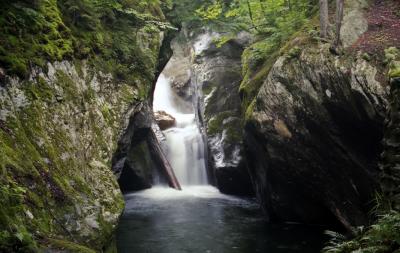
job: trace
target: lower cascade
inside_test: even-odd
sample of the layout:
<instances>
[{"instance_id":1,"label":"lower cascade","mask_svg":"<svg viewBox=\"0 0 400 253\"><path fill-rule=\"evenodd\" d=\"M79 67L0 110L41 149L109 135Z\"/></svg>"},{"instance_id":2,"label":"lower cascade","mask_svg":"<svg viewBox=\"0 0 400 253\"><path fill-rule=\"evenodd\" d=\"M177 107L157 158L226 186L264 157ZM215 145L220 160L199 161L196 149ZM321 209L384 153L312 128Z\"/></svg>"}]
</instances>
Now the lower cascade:
<instances>
[{"instance_id":1,"label":"lower cascade","mask_svg":"<svg viewBox=\"0 0 400 253\"><path fill-rule=\"evenodd\" d=\"M205 155L205 148L202 135L197 124L193 106L179 98L172 90L169 80L162 74L157 82L154 94L153 111L163 111L175 118L175 126L164 131L167 144L167 157L175 173L178 180L181 185L207 185L207 179Z\"/></svg>"}]
</instances>

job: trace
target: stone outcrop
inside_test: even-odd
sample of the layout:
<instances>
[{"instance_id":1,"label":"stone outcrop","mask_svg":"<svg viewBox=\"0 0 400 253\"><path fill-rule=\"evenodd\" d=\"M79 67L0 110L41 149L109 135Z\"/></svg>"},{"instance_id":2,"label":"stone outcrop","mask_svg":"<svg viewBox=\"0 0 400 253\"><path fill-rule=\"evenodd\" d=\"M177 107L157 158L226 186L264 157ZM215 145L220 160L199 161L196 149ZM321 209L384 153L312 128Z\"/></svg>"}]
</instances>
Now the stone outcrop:
<instances>
[{"instance_id":1,"label":"stone outcrop","mask_svg":"<svg viewBox=\"0 0 400 253\"><path fill-rule=\"evenodd\" d=\"M156 121L161 130L165 130L174 126L176 122L176 119L172 116L164 111L156 111L158 112L154 112L155 121Z\"/></svg>"},{"instance_id":2,"label":"stone outcrop","mask_svg":"<svg viewBox=\"0 0 400 253\"><path fill-rule=\"evenodd\" d=\"M251 194L252 189L245 161L241 121L242 114L239 93L239 87L241 80L241 55L244 47L249 40L249 36L245 33L241 33L238 37L229 41L220 47L217 47L215 42L221 35L206 29L200 32L189 34L184 28L181 33L172 43L174 54L163 73L172 83L173 88L179 96L187 101L191 101L195 106L198 123L207 139L209 159L209 175L211 180L222 192L232 194Z\"/></svg>"},{"instance_id":3,"label":"stone outcrop","mask_svg":"<svg viewBox=\"0 0 400 253\"><path fill-rule=\"evenodd\" d=\"M193 51L194 58L192 68L192 80L197 88L198 92L201 96L198 101L201 114L202 121L206 130L209 154L209 161L210 171L220 191L231 194L247 195L252 193L252 186L248 175L245 158L241 119L242 115L239 88L242 79L241 72L241 56L245 45L249 42L249 38L244 33L222 45L218 47L212 42L218 39L219 34L208 31L194 38Z\"/></svg>"},{"instance_id":4,"label":"stone outcrop","mask_svg":"<svg viewBox=\"0 0 400 253\"><path fill-rule=\"evenodd\" d=\"M177 37L171 41L171 46L173 53L171 58L164 69L163 72L164 76L170 80L171 86L178 95L189 102L192 98L193 91L191 85L191 53L190 40L184 35L184 31L177 35Z\"/></svg>"},{"instance_id":5,"label":"stone outcrop","mask_svg":"<svg viewBox=\"0 0 400 253\"><path fill-rule=\"evenodd\" d=\"M145 127L146 122L142 117L151 116L153 112L143 110L151 92L161 39L160 30L135 27L128 27L136 32L134 39L123 38L125 43L138 45L130 49L136 53L131 55L129 60L111 59L108 55L109 64L120 69L112 73L105 73L116 69L98 65L105 60L95 57L103 57L99 51L88 60L74 60L46 63L46 59L41 58L42 68L30 66L22 79L12 76L0 69L0 168L1 172L0 183L0 225L2 229L0 239L0 251L33 252L46 251L48 247L57 250L61 248L67 250L76 244L100 252L112 241L113 233L124 206L122 194L112 168L112 162L120 143L129 143L129 151L126 155L128 164L141 164L147 157L145 146L141 140L127 140L137 136ZM138 190L147 187L146 182L131 181ZM144 176L150 176L153 166L141 167ZM129 81L123 70L135 66L135 71L129 73ZM59 15L59 10L50 8ZM128 172L120 171L122 175Z\"/></svg>"},{"instance_id":6,"label":"stone outcrop","mask_svg":"<svg viewBox=\"0 0 400 253\"><path fill-rule=\"evenodd\" d=\"M60 236L65 240L71 240L84 244L107 245L123 208L123 199L117 183L109 165L118 140L125 127L121 117L130 108L130 103L137 94L135 88L123 83L115 83L109 75L98 72L89 75L92 70L83 62L80 68L66 61L47 64L48 72L37 69L33 70L28 80L6 77L0 88L0 166L6 175L1 183L1 191L3 204L2 217L17 217L11 222L21 229L23 225L35 237ZM14 203L10 197L19 195L21 199Z\"/></svg>"},{"instance_id":7,"label":"stone outcrop","mask_svg":"<svg viewBox=\"0 0 400 253\"><path fill-rule=\"evenodd\" d=\"M278 59L263 84L256 99L251 106L252 112L246 126L246 138L249 166L258 197L271 219L275 219L313 223L339 222L347 228L364 224L367 220L366 214L370 209L369 204L377 185L377 164L380 151L385 107L385 89L376 79L377 69L364 60L358 58L353 63L344 57L332 56L326 46L304 49L298 57L283 56Z\"/></svg>"},{"instance_id":8,"label":"stone outcrop","mask_svg":"<svg viewBox=\"0 0 400 253\"><path fill-rule=\"evenodd\" d=\"M175 177L165 156L164 152L164 148L160 142L163 141L163 135L159 128L155 124L152 109L147 102L138 104L130 113L129 123L127 128L118 143L118 147L113 157L112 168L117 177L120 187L123 192L130 192L149 188L157 181L168 183L175 188L181 188L174 182Z\"/></svg>"},{"instance_id":9,"label":"stone outcrop","mask_svg":"<svg viewBox=\"0 0 400 253\"><path fill-rule=\"evenodd\" d=\"M119 140L118 143L118 147L113 157L112 168L117 177L120 187L123 192L135 191L150 188L152 184L154 170L156 165L151 155L151 150L148 141L151 128L153 122L152 111L150 107L147 103L140 103L129 113L128 124L126 130Z\"/></svg>"}]
</instances>

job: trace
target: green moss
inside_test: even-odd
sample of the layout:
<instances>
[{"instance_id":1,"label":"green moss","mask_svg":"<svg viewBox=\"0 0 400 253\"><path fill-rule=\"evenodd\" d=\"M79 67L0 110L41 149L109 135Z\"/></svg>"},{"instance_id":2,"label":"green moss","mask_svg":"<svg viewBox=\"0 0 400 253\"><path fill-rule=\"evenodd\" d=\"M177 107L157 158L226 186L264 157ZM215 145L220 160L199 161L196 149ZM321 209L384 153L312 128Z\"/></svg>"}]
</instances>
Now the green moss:
<instances>
[{"instance_id":1,"label":"green moss","mask_svg":"<svg viewBox=\"0 0 400 253\"><path fill-rule=\"evenodd\" d=\"M129 104L132 103L139 98L136 94L134 89L128 85L124 84L123 84L121 88L121 99L125 102Z\"/></svg>"},{"instance_id":2,"label":"green moss","mask_svg":"<svg viewBox=\"0 0 400 253\"><path fill-rule=\"evenodd\" d=\"M400 77L400 64L399 61L396 65L396 63L393 63L393 68L392 66L389 72L389 77L392 78L396 78Z\"/></svg>"},{"instance_id":3,"label":"green moss","mask_svg":"<svg viewBox=\"0 0 400 253\"><path fill-rule=\"evenodd\" d=\"M3 3L0 12L0 34L2 34L0 40L3 50L0 50L0 64L5 67L8 74L24 77L28 74L29 68L32 64L43 67L45 60L53 61L62 59L73 54L72 41L69 31L63 23L60 11L57 7L57 0L43 1L39 4L28 3L24 1L19 1Z\"/></svg>"},{"instance_id":4,"label":"green moss","mask_svg":"<svg viewBox=\"0 0 400 253\"><path fill-rule=\"evenodd\" d=\"M153 11L159 8L157 1L144 5L135 0L118 2L104 0L101 5L94 1L63 1L49 0L30 3L22 0L12 2L3 3L0 12L0 61L0 66L4 67L8 75L16 75L23 78L27 76L31 66L45 67L47 61L58 61L75 58L81 59L88 58L92 65L113 74L115 78L124 79L134 79L134 73L147 78L152 78L156 65L159 42L158 36L160 29L164 29L164 17L160 11ZM151 39L150 48L144 49L139 45L141 39ZM142 15L145 19L153 22L137 22L137 15ZM140 30L141 36L137 36Z\"/></svg>"},{"instance_id":5,"label":"green moss","mask_svg":"<svg viewBox=\"0 0 400 253\"><path fill-rule=\"evenodd\" d=\"M253 100L247 108L245 114L245 120L246 122L249 121L253 118L253 114L255 107L256 103L256 99L253 99Z\"/></svg>"},{"instance_id":6,"label":"green moss","mask_svg":"<svg viewBox=\"0 0 400 253\"><path fill-rule=\"evenodd\" d=\"M117 249L117 245L115 237L107 247L104 252L105 253L118 253Z\"/></svg>"},{"instance_id":7,"label":"green moss","mask_svg":"<svg viewBox=\"0 0 400 253\"><path fill-rule=\"evenodd\" d=\"M32 234L27 229L24 224L21 223L21 218L19 218L24 216L24 209L26 208L24 204L26 189L19 186L14 181L5 182L1 179L0 192L0 204L2 207L0 210L0 225L3 229L0 232L0 252L14 252L15 249L18 252L37 252L37 246ZM17 223L15 219L19 221Z\"/></svg>"},{"instance_id":8,"label":"green moss","mask_svg":"<svg viewBox=\"0 0 400 253\"><path fill-rule=\"evenodd\" d=\"M234 143L236 143L242 139L242 137L240 125L240 121L235 114L235 113L228 111L225 112L222 112L218 114L212 118L208 121L207 130L207 134L210 136L218 134L223 134L221 133L225 131L225 132L227 136L227 141ZM235 117L234 119L224 123L224 119L225 120L231 117Z\"/></svg>"},{"instance_id":9,"label":"green moss","mask_svg":"<svg viewBox=\"0 0 400 253\"><path fill-rule=\"evenodd\" d=\"M366 53L363 53L361 56L362 60L363 58L364 60L369 62L370 60L371 62L371 58L370 54Z\"/></svg>"},{"instance_id":10,"label":"green moss","mask_svg":"<svg viewBox=\"0 0 400 253\"><path fill-rule=\"evenodd\" d=\"M287 55L290 59L299 57L305 45L309 47L316 44L316 41L312 39L312 35L318 25L318 15L314 15L314 9L311 13L311 19L306 22L303 19L296 27L292 27L280 35L275 34L269 37L260 40L256 42L244 51L242 57L242 72L243 78L239 90L242 100L242 111L246 113L243 118L248 119L254 107L254 101L263 83L267 77L271 69L279 56L283 55Z\"/></svg>"},{"instance_id":11,"label":"green moss","mask_svg":"<svg viewBox=\"0 0 400 253\"><path fill-rule=\"evenodd\" d=\"M399 56L400 58L400 50L395 47L390 47L384 50L385 54L385 62L388 63L389 63L396 60Z\"/></svg>"},{"instance_id":12,"label":"green moss","mask_svg":"<svg viewBox=\"0 0 400 253\"><path fill-rule=\"evenodd\" d=\"M95 253L97 252L93 250L84 246L74 243L70 241L61 240L57 239L49 239L48 241L49 245L52 249L56 249L65 251L69 252L80 253Z\"/></svg>"},{"instance_id":13,"label":"green moss","mask_svg":"<svg viewBox=\"0 0 400 253\"><path fill-rule=\"evenodd\" d=\"M78 220L82 219L75 208L93 204L88 202L98 200L106 211L117 214L122 210L124 202L121 196L112 194L106 190L119 188L110 171L112 151L116 148L108 142L117 143L119 125L114 122L115 114L127 109L128 105L148 98L157 63L160 26L153 22L145 22L126 12L130 7L145 15L146 21L163 21L156 2L139 5L137 0L122 1L116 6L95 7L95 1L60 1L52 0L34 1L19 0L4 2L0 11L0 65L9 75L17 75L23 78L17 88L26 104L17 109L6 101L0 101L0 107L11 112L6 121L0 121L0 186L9 187L0 189L0 226L2 230L0 237L0 252L13 252L13 248L25 252L36 252L38 244L46 243L44 238L60 237L67 241L53 242L57 249L76 250L83 252L94 252L89 249L68 242L73 240L87 245L96 244L95 250L100 251L102 246L109 242L113 227L100 214L98 218L103 234L99 236L94 234L87 237L75 232L66 232L61 224L67 224L66 217ZM79 76L86 79L86 89L82 89L70 74L57 70L54 83L41 76L27 82L26 76L32 67L39 66L45 71L48 62L59 61L66 59L72 61ZM81 3L78 12L84 12L86 16L74 21L66 3ZM102 85L98 95L90 84L95 74ZM111 73L117 82L113 81L113 87L99 72ZM105 165L101 168L89 166L94 160ZM122 99L116 102L107 97L110 93ZM107 102L99 108L99 96ZM86 61L87 73L83 72L82 63ZM14 196L13 192L19 189L25 190ZM109 5L118 1L101 1Z\"/></svg>"},{"instance_id":14,"label":"green moss","mask_svg":"<svg viewBox=\"0 0 400 253\"><path fill-rule=\"evenodd\" d=\"M389 78L395 78L400 77L400 51L398 48L394 47L390 47L386 49L385 50L385 63L389 65L389 70L388 74Z\"/></svg>"},{"instance_id":15,"label":"green moss","mask_svg":"<svg viewBox=\"0 0 400 253\"><path fill-rule=\"evenodd\" d=\"M296 46L292 48L291 48L288 53L287 55L289 59L298 58L300 55L302 51L302 49L297 46Z\"/></svg>"},{"instance_id":16,"label":"green moss","mask_svg":"<svg viewBox=\"0 0 400 253\"><path fill-rule=\"evenodd\" d=\"M113 122L112 121L112 113L110 109L111 109L108 104L104 104L101 109L102 114L105 120L109 123Z\"/></svg>"},{"instance_id":17,"label":"green moss","mask_svg":"<svg viewBox=\"0 0 400 253\"><path fill-rule=\"evenodd\" d=\"M244 111L247 111L247 108L258 93L258 92L264 81L267 77L270 70L278 57L279 53L275 51L275 52L271 53L270 57L260 66L255 68L248 65L244 64L244 77L242 81L239 89L242 99L242 108L244 108Z\"/></svg>"}]
</instances>

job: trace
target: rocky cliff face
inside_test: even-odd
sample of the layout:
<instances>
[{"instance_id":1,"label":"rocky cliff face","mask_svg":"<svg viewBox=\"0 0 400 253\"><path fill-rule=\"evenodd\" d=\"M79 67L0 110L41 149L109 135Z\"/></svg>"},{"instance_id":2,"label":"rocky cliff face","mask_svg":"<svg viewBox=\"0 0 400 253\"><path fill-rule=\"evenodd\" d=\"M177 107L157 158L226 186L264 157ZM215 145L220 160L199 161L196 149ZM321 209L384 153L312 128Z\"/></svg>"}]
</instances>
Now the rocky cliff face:
<instances>
[{"instance_id":1,"label":"rocky cliff face","mask_svg":"<svg viewBox=\"0 0 400 253\"><path fill-rule=\"evenodd\" d=\"M120 115L124 115L135 94L135 90L126 84L113 82L111 76L99 72L94 74L84 63L80 68L65 61L48 65L48 73L39 70L33 71L29 80L24 81L9 77L5 78L0 89L1 155L0 163L3 169L2 190L4 197L2 219L10 226L14 226L17 231L26 229L33 232L33 236L62 235L71 236L70 240L86 243L101 241L99 245L106 244L123 208L123 202L121 194L110 167L111 158L119 136L125 127Z\"/></svg>"},{"instance_id":2,"label":"rocky cliff face","mask_svg":"<svg viewBox=\"0 0 400 253\"><path fill-rule=\"evenodd\" d=\"M20 252L29 252L44 248L63 249L73 251L78 249L91 250L74 244L84 245L99 252L112 240L113 232L124 206L121 192L116 179L111 170L113 158L125 141L130 143L129 149L126 153L127 160L135 165L135 171L140 171L140 178L149 178L151 165L143 164L149 152L140 140L135 139L147 122L137 122L141 112L151 116L151 111L145 105L152 89L161 39L160 30L155 26L134 27L127 21L126 14L115 13L114 19L126 23L122 30L137 31L133 38L119 34L118 46L129 44L131 48L123 48L129 56L117 60L108 55L105 49L96 49L97 55L87 55L88 60L73 59L46 63L46 66L38 67L31 66L28 73L22 78L15 77L12 71L0 69L0 228L0 251L9 253L11 249ZM6 7L15 10L15 15L25 17L19 12L22 3L17 3ZM22 10L42 11L42 5L37 6L27 6ZM142 181L132 181L136 188L147 187ZM50 2L57 15L61 15L55 0ZM108 73L105 62L115 67L113 73ZM104 32L104 27L91 28L90 33L94 29L99 29L98 33ZM107 38L103 38L99 43L107 43ZM75 43L84 43L75 37ZM62 23L61 17L57 16L57 22ZM3 67L3 50L0 63ZM77 25L74 29L85 30ZM117 47L115 54L121 53ZM144 71L138 72L139 66ZM124 71L129 69L129 76Z\"/></svg>"},{"instance_id":3,"label":"rocky cliff face","mask_svg":"<svg viewBox=\"0 0 400 253\"><path fill-rule=\"evenodd\" d=\"M176 38L173 44L174 55L164 71L165 75L171 79L174 88L181 97L194 103L198 109L197 114L199 122L207 137L209 160L209 172L211 180L215 183L222 192L233 194L250 194L252 190L245 163L241 122L241 107L239 93L239 87L241 80L241 56L244 47L249 40L247 34L242 33L235 39L233 39L218 48L215 42L221 35L206 29L192 34L185 34L185 30Z\"/></svg>"},{"instance_id":4,"label":"rocky cliff face","mask_svg":"<svg viewBox=\"0 0 400 253\"><path fill-rule=\"evenodd\" d=\"M309 40L301 47L302 38L298 38L288 44L292 49L277 59L263 82L258 94L246 111L246 142L249 166L258 197L271 219L295 221L310 223L340 223L349 230L354 226L363 225L368 221L367 214L371 207L370 202L377 188L378 163L383 133L383 121L387 104L385 84L376 80L380 80L378 67L360 57L348 52L335 55L328 44L314 44ZM346 6L343 30L343 45L348 46L354 43L359 35L366 31L368 26L363 14L364 1L354 1ZM357 15L358 24L350 23L351 15Z\"/></svg>"},{"instance_id":5,"label":"rocky cliff face","mask_svg":"<svg viewBox=\"0 0 400 253\"><path fill-rule=\"evenodd\" d=\"M253 104L251 117L246 126L246 137L251 173L256 186L256 191L264 207L272 218L313 223L323 223L327 221L333 221L335 216L345 227L364 224L367 220L368 204L376 188L376 178L378 155L381 149L382 127L385 103L385 91L381 84L375 81L376 69L360 58L351 63L346 63L329 53L327 48L304 50L297 58L283 57L279 58L270 72Z\"/></svg>"}]
</instances>

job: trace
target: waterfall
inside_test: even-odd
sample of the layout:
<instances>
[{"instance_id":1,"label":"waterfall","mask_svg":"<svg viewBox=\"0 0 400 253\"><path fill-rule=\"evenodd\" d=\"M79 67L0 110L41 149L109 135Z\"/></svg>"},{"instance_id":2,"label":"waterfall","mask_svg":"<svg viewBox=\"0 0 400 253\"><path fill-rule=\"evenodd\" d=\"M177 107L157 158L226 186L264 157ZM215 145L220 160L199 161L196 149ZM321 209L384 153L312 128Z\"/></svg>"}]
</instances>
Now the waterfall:
<instances>
[{"instance_id":1,"label":"waterfall","mask_svg":"<svg viewBox=\"0 0 400 253\"><path fill-rule=\"evenodd\" d=\"M176 119L176 123L174 127L163 131L166 138L167 148L167 157L173 169L178 180L181 185L204 185L208 183L206 170L206 166L204 150L205 150L204 143L202 136L196 121L195 113L195 109L193 105L184 101L179 97L175 93L172 89L169 81L162 73L157 82L154 94L153 111L165 111Z\"/></svg>"}]
</instances>

